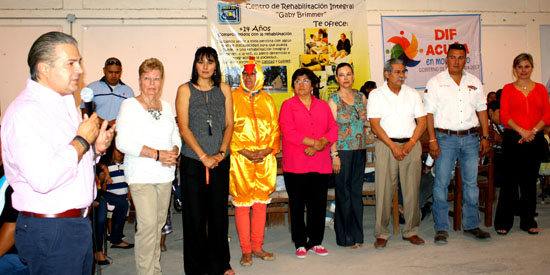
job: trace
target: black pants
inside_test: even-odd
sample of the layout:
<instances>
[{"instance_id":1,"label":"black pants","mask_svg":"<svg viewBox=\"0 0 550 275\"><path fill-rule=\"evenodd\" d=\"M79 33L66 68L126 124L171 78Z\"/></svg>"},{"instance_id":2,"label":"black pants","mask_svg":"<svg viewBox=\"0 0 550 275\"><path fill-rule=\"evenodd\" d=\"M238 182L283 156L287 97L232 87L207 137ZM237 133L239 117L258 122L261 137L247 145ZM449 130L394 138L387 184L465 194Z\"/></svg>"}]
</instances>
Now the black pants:
<instances>
[{"instance_id":1,"label":"black pants","mask_svg":"<svg viewBox=\"0 0 550 275\"><path fill-rule=\"evenodd\" d=\"M536 182L541 161L539 157L541 148L538 148L540 140L544 138L542 131L537 134L532 142L519 144L518 142L521 136L512 130L506 129L503 138L503 148L505 171L505 179L502 184L495 216L495 230L510 230L513 225L515 209L519 207L520 217L520 229L527 230L538 226L534 218L536 207ZM518 185L520 193L518 195Z\"/></svg>"},{"instance_id":2,"label":"black pants","mask_svg":"<svg viewBox=\"0 0 550 275\"><path fill-rule=\"evenodd\" d=\"M283 172L286 188L289 198L289 205L291 220L291 235L296 248L305 247L307 251L314 246L321 245L324 236L325 224L325 216L327 197L329 174L309 173L300 174ZM304 219L304 208L307 208L307 223Z\"/></svg>"},{"instance_id":3,"label":"black pants","mask_svg":"<svg viewBox=\"0 0 550 275\"><path fill-rule=\"evenodd\" d=\"M356 244L361 244L364 242L363 225L363 210L362 191L364 172L365 168L366 154L366 150L339 150L339 154L341 162L341 169L339 173L335 175L335 188L336 208L334 226L337 244L341 246L352 246Z\"/></svg>"},{"instance_id":4,"label":"black pants","mask_svg":"<svg viewBox=\"0 0 550 275\"><path fill-rule=\"evenodd\" d=\"M182 156L180 168L182 183L182 190L183 210L182 214L184 234L184 272L189 275L202 274L208 274L212 275L223 274L225 270L230 269L230 255L228 243L228 211L227 204L229 188L229 157L220 162L218 167L209 170L210 180L206 186L206 169L202 162Z\"/></svg>"}]
</instances>

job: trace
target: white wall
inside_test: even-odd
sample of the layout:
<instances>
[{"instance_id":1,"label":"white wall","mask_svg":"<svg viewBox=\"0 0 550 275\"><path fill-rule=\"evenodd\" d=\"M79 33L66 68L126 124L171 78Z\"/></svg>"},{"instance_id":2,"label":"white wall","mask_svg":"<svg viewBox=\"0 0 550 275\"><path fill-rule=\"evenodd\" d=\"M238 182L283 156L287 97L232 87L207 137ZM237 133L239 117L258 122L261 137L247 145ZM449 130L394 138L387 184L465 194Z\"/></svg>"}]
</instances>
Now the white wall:
<instances>
[{"instance_id":1,"label":"white wall","mask_svg":"<svg viewBox=\"0 0 550 275\"><path fill-rule=\"evenodd\" d=\"M116 0L28 0L22 1L0 0L0 103L3 111L23 88L28 75L26 60L27 53L33 40L46 31L57 30L72 34L78 40L86 72L83 78L83 85L100 78L103 61L110 56L120 56L123 63L123 80L137 90L137 68L143 59L154 56L165 63L167 76L162 97L172 103L177 86L189 79L192 56L196 47L207 43L206 1L200 0ZM514 56L521 52L530 52L538 65L532 75L535 81L546 82L550 74L550 53L548 43L540 45L544 41L549 41L550 11L550 0L461 0L366 0L368 32L372 79L379 83L383 82L382 71L383 66L380 15L415 15L480 13L482 21L482 49L484 88L486 92L498 89L512 80L511 63ZM68 14L76 14L76 21L71 24L66 19ZM543 69L545 73L544 81L542 77Z\"/></svg>"}]
</instances>

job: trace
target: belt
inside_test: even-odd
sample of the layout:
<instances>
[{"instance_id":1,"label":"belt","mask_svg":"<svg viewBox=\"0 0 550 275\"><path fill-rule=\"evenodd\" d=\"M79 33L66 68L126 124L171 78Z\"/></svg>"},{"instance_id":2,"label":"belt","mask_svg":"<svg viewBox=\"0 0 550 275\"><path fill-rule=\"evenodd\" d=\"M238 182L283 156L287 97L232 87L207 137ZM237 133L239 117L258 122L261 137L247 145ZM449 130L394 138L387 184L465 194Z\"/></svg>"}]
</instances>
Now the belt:
<instances>
[{"instance_id":1,"label":"belt","mask_svg":"<svg viewBox=\"0 0 550 275\"><path fill-rule=\"evenodd\" d=\"M76 218L83 217L83 218L87 217L90 212L90 207L86 207L88 208L78 209L71 209L60 213L54 214L43 214L30 212L22 211L20 213L25 216L31 217L42 218Z\"/></svg>"},{"instance_id":2,"label":"belt","mask_svg":"<svg viewBox=\"0 0 550 275\"><path fill-rule=\"evenodd\" d=\"M404 143L410 141L410 138L389 138L394 142Z\"/></svg>"},{"instance_id":3,"label":"belt","mask_svg":"<svg viewBox=\"0 0 550 275\"><path fill-rule=\"evenodd\" d=\"M478 133L478 127L472 127L472 128L465 130L459 130L457 131L444 129L438 128L435 129L439 132L444 133L451 135L455 135L460 136L468 135L474 133Z\"/></svg>"}]
</instances>

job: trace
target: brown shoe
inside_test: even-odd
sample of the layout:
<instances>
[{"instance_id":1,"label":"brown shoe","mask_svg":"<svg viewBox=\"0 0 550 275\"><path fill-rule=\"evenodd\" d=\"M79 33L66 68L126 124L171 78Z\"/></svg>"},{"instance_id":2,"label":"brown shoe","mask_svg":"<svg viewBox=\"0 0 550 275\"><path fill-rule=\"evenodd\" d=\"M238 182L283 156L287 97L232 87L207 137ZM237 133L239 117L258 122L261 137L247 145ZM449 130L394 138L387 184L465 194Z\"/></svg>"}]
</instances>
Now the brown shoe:
<instances>
[{"instance_id":1,"label":"brown shoe","mask_svg":"<svg viewBox=\"0 0 550 275\"><path fill-rule=\"evenodd\" d=\"M375 248L379 249L383 249L385 246L386 248L387 240L382 238L377 238L374 244Z\"/></svg>"},{"instance_id":2,"label":"brown shoe","mask_svg":"<svg viewBox=\"0 0 550 275\"><path fill-rule=\"evenodd\" d=\"M275 258L274 253L270 253L265 251L262 249L261 250L252 252L252 256L259 258L260 258L263 260L269 261L273 261Z\"/></svg>"},{"instance_id":3,"label":"brown shoe","mask_svg":"<svg viewBox=\"0 0 550 275\"><path fill-rule=\"evenodd\" d=\"M243 266L251 266L252 264L252 253L243 253L241 258L240 263Z\"/></svg>"},{"instance_id":4,"label":"brown shoe","mask_svg":"<svg viewBox=\"0 0 550 275\"><path fill-rule=\"evenodd\" d=\"M422 245L426 242L424 240L417 235L412 235L414 236L407 237L409 238L403 237L403 240L406 240L415 245Z\"/></svg>"},{"instance_id":5,"label":"brown shoe","mask_svg":"<svg viewBox=\"0 0 550 275\"><path fill-rule=\"evenodd\" d=\"M464 229L464 234L468 236L474 237L479 240L485 240L491 238L490 233L484 231L479 228L473 228L475 229L465 230Z\"/></svg>"},{"instance_id":6,"label":"brown shoe","mask_svg":"<svg viewBox=\"0 0 550 275\"><path fill-rule=\"evenodd\" d=\"M448 232L446 231L437 231L434 238L434 243L437 245L445 245L447 244Z\"/></svg>"}]
</instances>

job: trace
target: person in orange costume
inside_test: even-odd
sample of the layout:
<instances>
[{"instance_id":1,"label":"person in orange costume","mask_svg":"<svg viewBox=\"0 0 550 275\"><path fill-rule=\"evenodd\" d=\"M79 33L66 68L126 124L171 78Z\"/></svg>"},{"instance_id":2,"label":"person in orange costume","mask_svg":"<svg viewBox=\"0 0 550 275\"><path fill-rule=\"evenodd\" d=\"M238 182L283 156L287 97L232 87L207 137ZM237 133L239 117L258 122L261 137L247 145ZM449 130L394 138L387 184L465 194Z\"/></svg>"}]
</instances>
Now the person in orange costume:
<instances>
[{"instance_id":1,"label":"person in orange costume","mask_svg":"<svg viewBox=\"0 0 550 275\"><path fill-rule=\"evenodd\" d=\"M230 145L231 153L230 160L230 193L234 198L236 225L242 251L241 265L246 266L252 265L252 256L267 260L275 260L274 254L264 251L262 247L265 227L267 205L272 200L269 196L275 189L277 169L277 164L275 156L279 152L280 142L280 135L277 110L273 100L269 94L262 90L264 79L262 68L251 56L249 61L243 66L240 86L232 92L234 113L234 129ZM252 207L252 218L249 216Z\"/></svg>"}]
</instances>

